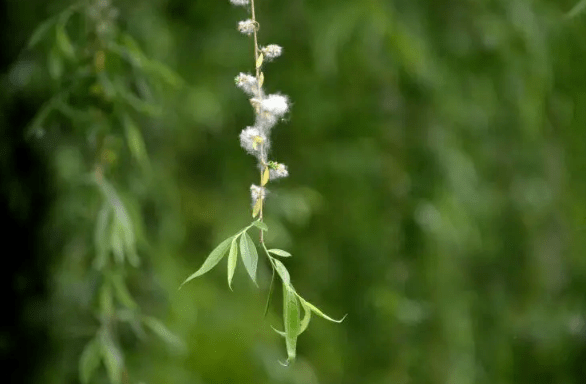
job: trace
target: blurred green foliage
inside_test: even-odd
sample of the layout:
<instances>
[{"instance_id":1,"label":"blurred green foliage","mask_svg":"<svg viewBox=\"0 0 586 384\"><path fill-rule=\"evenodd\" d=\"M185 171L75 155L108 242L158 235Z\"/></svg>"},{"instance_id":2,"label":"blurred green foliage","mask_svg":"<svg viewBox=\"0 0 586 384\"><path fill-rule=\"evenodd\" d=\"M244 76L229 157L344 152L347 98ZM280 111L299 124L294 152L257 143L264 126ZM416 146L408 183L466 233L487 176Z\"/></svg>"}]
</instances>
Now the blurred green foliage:
<instances>
[{"instance_id":1,"label":"blurred green foliage","mask_svg":"<svg viewBox=\"0 0 586 384\"><path fill-rule=\"evenodd\" d=\"M293 103L289 121L274 128L273 149L288 166L292 176L273 187L266 210L267 244L292 251L287 264L298 291L329 314L349 316L340 326L317 320L299 340L297 364L286 369L276 362L284 357L280 337L265 325L281 322L277 304L263 320L264 298L246 278L244 268L237 268L230 292L223 273L214 271L177 291L178 285L201 264L213 246L250 222L249 187L258 177L251 158L239 148L237 134L251 119L250 105L233 84L234 75L252 66L250 45L234 28L242 12L224 1L153 0L149 1L111 0L119 13L115 24L125 36L126 50L136 48L130 61L106 56L107 73L116 73L112 100L105 105L91 98L91 83L79 85L86 96L67 99L71 104L99 106L83 117L60 104L59 92L70 75L83 69L82 36L69 29L66 40L57 28L53 39L41 39L34 48L27 48L28 39L43 21L60 14L71 2L32 0L12 3L7 10L14 32L7 49L17 59L1 77L4 109L11 98L24 97L41 112L51 99L61 108L44 132L30 136L30 145L46 156L58 196L46 221L46 237L52 254L50 310L41 314L52 330L51 349L36 383L78 383L78 359L98 327L92 311L98 273L91 265L95 255L93 236L102 197L81 182L96 163L92 130L112 132L104 146L111 179L136 231L136 248L142 266L124 269L129 292L147 319L161 319L167 330L185 344L185 349L168 348L150 332L140 342L128 324L118 328L128 374L124 383L455 383L583 383L586 376L586 237L586 155L586 75L581 67L586 53L586 15L567 16L576 1L482 0L256 1L262 44L276 43L284 47L284 55L264 71L268 88L289 95ZM259 263L258 283L267 292L271 268ZM94 382L108 382L105 369L100 368Z\"/></svg>"}]
</instances>

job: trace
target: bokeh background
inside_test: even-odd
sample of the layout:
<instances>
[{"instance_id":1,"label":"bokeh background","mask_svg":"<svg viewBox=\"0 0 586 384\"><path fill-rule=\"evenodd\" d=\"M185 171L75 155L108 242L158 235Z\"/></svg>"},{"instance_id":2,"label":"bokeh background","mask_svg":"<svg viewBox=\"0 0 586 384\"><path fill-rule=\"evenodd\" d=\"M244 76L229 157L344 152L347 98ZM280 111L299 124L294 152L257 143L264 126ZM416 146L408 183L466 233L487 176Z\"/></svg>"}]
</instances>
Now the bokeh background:
<instances>
[{"instance_id":1,"label":"bokeh background","mask_svg":"<svg viewBox=\"0 0 586 384\"><path fill-rule=\"evenodd\" d=\"M269 326L282 327L279 290L266 319L262 317L271 273L266 262L259 264L259 290L250 282L240 264L231 292L226 284L225 263L178 291L181 281L198 268L215 245L250 222L250 184L259 182L254 160L239 147L238 133L253 121L253 112L244 94L234 86L234 75L253 70L252 40L236 32L237 21L248 18L246 10L224 1L150 0L84 1L62 30L40 24L73 4L67 1L6 1L0 16L2 58L0 62L0 159L3 229L2 285L3 307L0 353L9 366L2 375L8 383L80 383L80 355L103 321L96 234L102 195L86 178L100 167L131 216L140 266L118 265L131 299L113 300L117 315L134 311L161 321L146 331L121 321L112 344L121 355L108 363L98 362L90 383L124 383L459 384L586 383L586 71L586 14L569 13L577 0L289 0L256 0L260 44L280 44L285 54L264 68L266 89L288 95L293 103L289 116L273 130L273 156L289 166L290 177L272 185L266 209L267 244L288 250L295 256L285 261L298 292L335 318L349 314L341 325L315 318L299 340L297 364L286 368L277 363L285 357L284 341ZM125 42L134 64L122 64L111 46L96 46L96 41ZM106 23L99 38L81 24L88 17ZM122 360L123 375L113 380L109 370ZM49 100L58 100L55 109L38 119ZM101 6L107 16L96 16L94 10ZM36 29L38 41L26 46ZM53 97L71 89L72 93L61 99Z\"/></svg>"}]
</instances>

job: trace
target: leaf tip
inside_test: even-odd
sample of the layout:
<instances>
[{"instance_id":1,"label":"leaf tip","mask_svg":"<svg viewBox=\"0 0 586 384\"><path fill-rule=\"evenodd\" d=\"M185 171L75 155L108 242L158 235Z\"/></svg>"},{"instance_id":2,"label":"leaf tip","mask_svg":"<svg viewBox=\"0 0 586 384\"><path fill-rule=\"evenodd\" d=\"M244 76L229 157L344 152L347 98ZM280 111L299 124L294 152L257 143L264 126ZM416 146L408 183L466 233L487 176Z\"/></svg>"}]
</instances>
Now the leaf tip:
<instances>
[{"instance_id":1,"label":"leaf tip","mask_svg":"<svg viewBox=\"0 0 586 384\"><path fill-rule=\"evenodd\" d=\"M271 325L270 325L273 330L277 333L283 337L287 337L286 336L285 332L280 331Z\"/></svg>"},{"instance_id":2,"label":"leaf tip","mask_svg":"<svg viewBox=\"0 0 586 384\"><path fill-rule=\"evenodd\" d=\"M295 361L295 356L294 356L287 358L288 359L284 362L280 361L280 360L278 361L280 365L282 365L284 367L288 367L292 364L291 363Z\"/></svg>"},{"instance_id":3,"label":"leaf tip","mask_svg":"<svg viewBox=\"0 0 586 384\"><path fill-rule=\"evenodd\" d=\"M192 280L189 278L187 278L187 279L183 281L180 285L178 289L179 290L186 284L190 281Z\"/></svg>"}]
</instances>

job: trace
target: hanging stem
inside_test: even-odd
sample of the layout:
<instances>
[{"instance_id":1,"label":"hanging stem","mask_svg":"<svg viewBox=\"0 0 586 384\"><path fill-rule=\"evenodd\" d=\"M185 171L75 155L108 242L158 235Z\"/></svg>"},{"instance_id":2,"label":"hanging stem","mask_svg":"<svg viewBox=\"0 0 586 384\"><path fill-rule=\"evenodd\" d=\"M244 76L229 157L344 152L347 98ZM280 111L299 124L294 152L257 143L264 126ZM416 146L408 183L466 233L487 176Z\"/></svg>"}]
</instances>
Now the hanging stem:
<instances>
[{"instance_id":1,"label":"hanging stem","mask_svg":"<svg viewBox=\"0 0 586 384\"><path fill-rule=\"evenodd\" d=\"M272 276L268 295L264 313L264 318L267 315L272 295L275 277L275 267L274 263L273 258L269 253L264 242L260 242L271 264L272 270Z\"/></svg>"},{"instance_id":2,"label":"hanging stem","mask_svg":"<svg viewBox=\"0 0 586 384\"><path fill-rule=\"evenodd\" d=\"M275 269L273 266L272 271L272 276L269 291L267 298L264 314L265 319L268 312L268 311L273 290L274 281L275 277Z\"/></svg>"},{"instance_id":3,"label":"hanging stem","mask_svg":"<svg viewBox=\"0 0 586 384\"><path fill-rule=\"evenodd\" d=\"M263 222L263 217L264 197L264 190L265 186L263 184L263 174L267 171L268 165L264 162L266 161L261 161L260 179L261 193L259 198L261 199L260 205L259 216L259 221ZM264 245L264 231L260 230L260 243ZM261 148L260 146L261 153L264 153L264 144L261 144Z\"/></svg>"},{"instance_id":4,"label":"hanging stem","mask_svg":"<svg viewBox=\"0 0 586 384\"><path fill-rule=\"evenodd\" d=\"M254 0L251 0L251 17L255 26L254 31L254 61L257 85L257 94L260 99L261 95L261 86L260 77L261 73L259 64L257 65L259 54L258 40L257 33L259 24L256 20ZM275 268L273 260L269 254L265 244L264 243L264 230L260 230L260 242L271 264L272 270L272 276L269 291L265 308L264 316L266 317L269 307L273 289L275 277ZM260 178L260 185L262 189L261 196L260 195L261 202L259 214L259 221L263 222L264 195L263 174L268 171L268 166L265 160L261 161ZM260 152L264 155L264 143L261 143Z\"/></svg>"},{"instance_id":5,"label":"hanging stem","mask_svg":"<svg viewBox=\"0 0 586 384\"><path fill-rule=\"evenodd\" d=\"M251 18L255 26L254 29L254 57L257 85L258 89L257 93L260 98L261 93L260 78L260 66L256 65L259 55L258 40L257 33L259 24L256 20L255 9L255 5L254 0L251 0ZM264 202L263 195L261 192L261 204L259 214L259 219L262 223L263 219L263 208ZM267 165L263 163L261 167L260 174L261 182L260 184L264 191L264 185L262 185L262 180L264 172L266 171ZM260 243L264 245L264 235L262 230L260 230ZM263 144L261 144L261 153L263 153Z\"/></svg>"},{"instance_id":6,"label":"hanging stem","mask_svg":"<svg viewBox=\"0 0 586 384\"><path fill-rule=\"evenodd\" d=\"M255 11L255 7L254 0L251 0L251 14L252 20L255 26L254 31L254 44L255 58L255 62L256 74L257 84L259 84L260 74L260 67L256 67L256 62L258 59L259 52L258 45L257 35L258 25L259 25L257 21L256 22ZM259 86L259 95L260 93L260 84Z\"/></svg>"}]
</instances>

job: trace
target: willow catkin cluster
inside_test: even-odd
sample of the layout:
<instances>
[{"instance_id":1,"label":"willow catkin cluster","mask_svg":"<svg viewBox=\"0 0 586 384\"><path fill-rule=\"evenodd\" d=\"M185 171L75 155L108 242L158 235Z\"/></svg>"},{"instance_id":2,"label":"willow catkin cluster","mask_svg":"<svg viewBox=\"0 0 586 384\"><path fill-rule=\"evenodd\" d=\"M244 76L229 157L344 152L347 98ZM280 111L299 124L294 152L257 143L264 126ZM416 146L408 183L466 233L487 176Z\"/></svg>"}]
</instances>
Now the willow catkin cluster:
<instances>
[{"instance_id":1,"label":"willow catkin cluster","mask_svg":"<svg viewBox=\"0 0 586 384\"><path fill-rule=\"evenodd\" d=\"M256 157L261 172L267 171L269 181L289 176L287 167L283 164L268 160L269 151L271 146L270 135L272 129L289 110L290 105L288 97L278 93L266 94L263 88L264 74L260 70L263 63L269 62L280 56L283 50L280 46L273 44L261 47L257 45L255 36L255 48L256 74L240 73L235 79L235 84L248 96L255 113L255 125L245 127L239 135L242 148L252 155ZM243 34L248 35L255 34L259 24L253 18L238 22L237 30ZM258 186L253 184L251 188L252 206L258 206L259 199L263 200L267 192L264 185ZM229 0L233 5L248 7L249 0Z\"/></svg>"}]
</instances>

